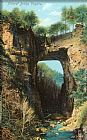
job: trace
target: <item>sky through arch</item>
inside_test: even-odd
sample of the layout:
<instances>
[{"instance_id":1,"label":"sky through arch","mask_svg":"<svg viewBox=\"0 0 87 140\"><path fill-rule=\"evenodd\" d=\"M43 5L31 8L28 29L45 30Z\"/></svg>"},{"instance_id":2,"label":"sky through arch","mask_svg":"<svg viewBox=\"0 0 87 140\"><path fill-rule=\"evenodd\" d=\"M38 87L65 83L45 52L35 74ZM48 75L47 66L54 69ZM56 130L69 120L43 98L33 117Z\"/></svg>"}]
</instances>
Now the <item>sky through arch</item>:
<instances>
[{"instance_id":1,"label":"sky through arch","mask_svg":"<svg viewBox=\"0 0 87 140\"><path fill-rule=\"evenodd\" d=\"M62 65L61 65L60 61L56 60L47 60L45 61L39 61L38 64L40 63L44 63L50 68L53 70L55 70L60 73L63 74L64 74Z\"/></svg>"}]
</instances>

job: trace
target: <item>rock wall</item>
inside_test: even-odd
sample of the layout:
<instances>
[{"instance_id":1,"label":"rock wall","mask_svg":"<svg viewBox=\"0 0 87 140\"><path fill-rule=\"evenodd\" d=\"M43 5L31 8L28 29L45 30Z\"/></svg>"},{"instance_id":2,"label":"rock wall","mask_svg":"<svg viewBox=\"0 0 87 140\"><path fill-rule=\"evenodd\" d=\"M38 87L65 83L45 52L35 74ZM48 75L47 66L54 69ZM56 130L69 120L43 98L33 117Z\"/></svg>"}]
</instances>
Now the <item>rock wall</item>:
<instances>
[{"instance_id":1,"label":"rock wall","mask_svg":"<svg viewBox=\"0 0 87 140\"><path fill-rule=\"evenodd\" d=\"M39 94L37 90L36 90L32 81L33 77L35 62L35 57L33 56L37 56L35 54L35 49L34 34L31 29L28 32L26 29L26 31L22 29L16 30L16 31L11 28L10 24L4 24L2 27L1 39L2 39L4 44L4 48L6 52L11 59L15 65L15 70L16 68L19 72L19 75L17 75L17 80L19 77L19 79L21 78L22 82L25 81L24 84L25 84L27 88L26 89L26 94L25 96L27 97L26 95L31 94L31 98L33 99L29 99L35 105L35 109L38 114L39 111L40 117L42 117L41 104L39 97ZM24 79L22 79L23 76ZM34 49L34 53L33 51ZM21 72L22 70L22 74ZM27 80L27 84L26 82Z\"/></svg>"},{"instance_id":2,"label":"rock wall","mask_svg":"<svg viewBox=\"0 0 87 140\"><path fill-rule=\"evenodd\" d=\"M80 69L86 69L87 67L87 61L86 57L87 51L87 46L80 44L82 45L74 46L70 47L68 50L68 54L70 61L70 69L72 72L72 73Z\"/></svg>"},{"instance_id":3,"label":"rock wall","mask_svg":"<svg viewBox=\"0 0 87 140\"><path fill-rule=\"evenodd\" d=\"M44 40L42 43L39 37L39 39L36 37L35 36L31 29L24 31L26 30L21 29L17 29L17 31L12 31L9 27L11 26L8 24L4 24L2 29L2 36L3 40L5 49L9 52L9 55L14 62L17 63L17 57L20 57L21 63L20 63L25 69L25 70L31 74L33 82L32 83L32 84L35 88L36 80L36 65L39 60L44 58L45 54L45 50L46 51L46 55L49 55L50 50L52 51L50 52L59 51L60 48L67 49L67 54L66 58L68 58L64 61L62 61L62 65L64 70L65 84L62 89L61 96L61 97L66 95L66 99L61 100L68 103L65 105L65 109L67 107L69 112L71 109L72 111L72 104L73 100L69 100L67 93L71 91L72 91L73 88L75 83L73 82L75 82L73 78L73 73L78 70L84 68L86 68L87 61L86 60L86 48L87 46L81 43L81 40L82 28L76 28L72 34L72 37L66 38L68 39L61 38L50 46L51 47L46 46L45 48L44 44ZM33 92L34 96L37 102L39 96L37 93L35 96L35 91ZM41 108L40 102L38 101L39 102L38 106ZM61 58L63 58L63 52L61 55ZM70 108L68 108L69 102L70 104ZM64 104L60 107L64 108ZM37 98L36 96L37 94ZM44 45L41 45L42 44ZM19 50L16 50L17 49Z\"/></svg>"}]
</instances>

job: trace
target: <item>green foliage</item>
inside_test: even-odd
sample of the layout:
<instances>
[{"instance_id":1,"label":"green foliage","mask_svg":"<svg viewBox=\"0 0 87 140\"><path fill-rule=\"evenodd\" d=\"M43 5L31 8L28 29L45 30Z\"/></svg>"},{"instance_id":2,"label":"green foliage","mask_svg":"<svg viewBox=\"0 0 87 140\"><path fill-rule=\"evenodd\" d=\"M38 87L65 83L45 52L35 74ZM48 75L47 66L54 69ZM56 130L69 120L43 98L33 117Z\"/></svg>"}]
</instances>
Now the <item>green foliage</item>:
<instances>
[{"instance_id":1,"label":"green foliage","mask_svg":"<svg viewBox=\"0 0 87 140\"><path fill-rule=\"evenodd\" d=\"M71 6L68 10L67 20L70 24L74 26L74 25L76 22L76 15L75 8L74 10Z\"/></svg>"},{"instance_id":2,"label":"green foliage","mask_svg":"<svg viewBox=\"0 0 87 140\"><path fill-rule=\"evenodd\" d=\"M26 22L26 26L27 28L31 26L32 27L33 27L39 23L39 21L37 15L33 12L35 11L29 11L31 12L27 12L25 15L25 18L24 18Z\"/></svg>"},{"instance_id":3,"label":"green foliage","mask_svg":"<svg viewBox=\"0 0 87 140\"><path fill-rule=\"evenodd\" d=\"M56 22L58 23L52 24L49 28L49 34L54 35L58 35L59 31L61 33L65 31L65 30L69 30L69 29L68 25L61 22Z\"/></svg>"},{"instance_id":4,"label":"green foliage","mask_svg":"<svg viewBox=\"0 0 87 140\"><path fill-rule=\"evenodd\" d=\"M83 33L83 37L82 41L87 45L87 27L86 25L84 32Z\"/></svg>"},{"instance_id":5,"label":"green foliage","mask_svg":"<svg viewBox=\"0 0 87 140\"><path fill-rule=\"evenodd\" d=\"M20 24L21 20L21 12L18 8L14 8L10 14L10 18L12 23L15 25L16 25Z\"/></svg>"},{"instance_id":6,"label":"green foliage","mask_svg":"<svg viewBox=\"0 0 87 140\"><path fill-rule=\"evenodd\" d=\"M83 103L79 110L80 111L77 122L77 126L79 127L83 124L84 125L86 125L87 121L87 102L84 102L84 105Z\"/></svg>"},{"instance_id":7,"label":"green foliage","mask_svg":"<svg viewBox=\"0 0 87 140\"><path fill-rule=\"evenodd\" d=\"M15 27L22 28L26 28L27 24L27 21L25 19L26 14L25 11L21 10L17 9L19 8L15 8L10 12L10 16L11 24Z\"/></svg>"},{"instance_id":8,"label":"green foliage","mask_svg":"<svg viewBox=\"0 0 87 140\"><path fill-rule=\"evenodd\" d=\"M84 32L83 30L83 35L81 39L82 42L86 44L87 44L87 6L86 5L82 5L80 6L77 8L76 8L75 12L76 10L76 21L81 23L85 25Z\"/></svg>"},{"instance_id":9,"label":"green foliage","mask_svg":"<svg viewBox=\"0 0 87 140\"><path fill-rule=\"evenodd\" d=\"M21 23L19 22L21 21L23 22L26 21L26 26L36 26L34 25L38 24L39 21L37 16L34 11L30 11L26 12L22 10L17 9L19 8L15 8L10 12L6 10L1 11L2 19L2 20L6 21L11 19L12 20L15 22ZM71 24L78 22L83 23L85 22L85 18L87 17L87 7L86 5L82 5L76 8L73 8L72 6L69 8L64 7L62 10L62 15L61 13L62 17L62 21L65 21L65 25L67 21L68 22ZM55 26L57 25L55 22ZM9 17L10 15L10 19Z\"/></svg>"},{"instance_id":10,"label":"green foliage","mask_svg":"<svg viewBox=\"0 0 87 140\"><path fill-rule=\"evenodd\" d=\"M1 17L2 21L6 22L10 22L14 27L22 28L26 28L26 29L30 27L30 26L33 27L39 23L38 17L37 16L34 11L25 12L25 11L18 9L20 8L15 8L10 12L9 12L5 10L1 11Z\"/></svg>"},{"instance_id":11,"label":"green foliage","mask_svg":"<svg viewBox=\"0 0 87 140\"><path fill-rule=\"evenodd\" d=\"M5 22L8 22L9 20L9 18L10 12L9 12L6 10L2 11L1 12L1 20Z\"/></svg>"},{"instance_id":12,"label":"green foliage","mask_svg":"<svg viewBox=\"0 0 87 140\"><path fill-rule=\"evenodd\" d=\"M80 23L85 23L85 19L87 18L87 6L86 5L82 5L80 6L75 9L76 15L76 21Z\"/></svg>"},{"instance_id":13,"label":"green foliage","mask_svg":"<svg viewBox=\"0 0 87 140\"><path fill-rule=\"evenodd\" d=\"M5 52L2 40L0 40L0 57L6 54L5 53Z\"/></svg>"},{"instance_id":14,"label":"green foliage","mask_svg":"<svg viewBox=\"0 0 87 140\"><path fill-rule=\"evenodd\" d=\"M68 23L74 26L72 27L74 27L75 22L76 24L76 14L75 9L72 8L72 6L69 8L64 7L62 10L62 20L65 21L65 24Z\"/></svg>"},{"instance_id":15,"label":"green foliage","mask_svg":"<svg viewBox=\"0 0 87 140\"><path fill-rule=\"evenodd\" d=\"M87 19L86 17L85 22L86 23L83 33L82 42L86 44L87 46Z\"/></svg>"},{"instance_id":16,"label":"green foliage","mask_svg":"<svg viewBox=\"0 0 87 140\"><path fill-rule=\"evenodd\" d=\"M84 28L83 36L81 40L86 44L87 44L87 7L86 5L82 5L76 8L73 8L72 6L68 8L64 7L62 10L62 21L56 23L51 25L48 30L47 28L46 28L42 26L38 27L40 26L38 26L39 20L35 12L34 11L30 11L26 12L17 8L14 8L11 12L4 10L1 11L1 20L4 22L9 22L13 25L14 29L21 28L28 29L30 26L33 27L37 26L35 29L34 27L34 30L37 34L42 35L46 34L47 32L50 35L58 35L60 33L64 33L62 34L67 33L65 32L69 30L69 28L68 24L73 25L73 29L74 29L74 25L77 23L81 23L85 25L85 30Z\"/></svg>"},{"instance_id":17,"label":"green foliage","mask_svg":"<svg viewBox=\"0 0 87 140\"><path fill-rule=\"evenodd\" d=\"M38 35L42 35L42 36L46 34L47 32L47 28L42 26L37 26L34 30Z\"/></svg>"},{"instance_id":18,"label":"green foliage","mask_svg":"<svg viewBox=\"0 0 87 140\"><path fill-rule=\"evenodd\" d=\"M66 22L69 22L70 24L74 24L78 22L81 23L85 23L85 19L87 16L87 6L83 5L82 5L78 7L74 9L73 10L72 6L69 8L64 7L62 10L62 20Z\"/></svg>"},{"instance_id":19,"label":"green foliage","mask_svg":"<svg viewBox=\"0 0 87 140\"><path fill-rule=\"evenodd\" d=\"M52 35L57 35L58 33L58 25L56 24L52 24L49 28L49 34Z\"/></svg>"},{"instance_id":20,"label":"green foliage","mask_svg":"<svg viewBox=\"0 0 87 140\"><path fill-rule=\"evenodd\" d=\"M58 71L53 70L50 68L44 63L39 63L41 64L38 64L39 71L42 73L43 77L47 77L45 78L50 79L54 81L55 81L55 83L59 86L61 86L62 85L64 81L63 76L62 74L57 72Z\"/></svg>"},{"instance_id":21,"label":"green foliage","mask_svg":"<svg viewBox=\"0 0 87 140\"><path fill-rule=\"evenodd\" d=\"M54 77L54 78L56 82L56 84L61 86L63 84L64 80L64 78L62 74L55 71L53 72L55 72Z\"/></svg>"},{"instance_id":22,"label":"green foliage","mask_svg":"<svg viewBox=\"0 0 87 140\"><path fill-rule=\"evenodd\" d=\"M86 77L87 73L87 70L83 69L81 69L76 73L75 74L75 79L77 83L77 88L75 92L74 90L72 96L74 97L75 101L75 106L79 106L86 101L87 101L87 96L86 87L87 81Z\"/></svg>"},{"instance_id":23,"label":"green foliage","mask_svg":"<svg viewBox=\"0 0 87 140\"><path fill-rule=\"evenodd\" d=\"M69 23L71 26L72 24L74 29L74 24L79 23L86 24L87 22L87 6L83 5L80 6L76 8L73 8L72 6L69 8L64 7L62 10L62 21L65 21L65 25L67 23ZM84 41L85 43L86 41L86 37L83 38L85 38Z\"/></svg>"},{"instance_id":24,"label":"green foliage","mask_svg":"<svg viewBox=\"0 0 87 140\"><path fill-rule=\"evenodd\" d=\"M65 25L66 23L66 22L68 15L68 10L65 6L62 10L62 21L65 21Z\"/></svg>"},{"instance_id":25,"label":"green foliage","mask_svg":"<svg viewBox=\"0 0 87 140\"><path fill-rule=\"evenodd\" d=\"M60 27L60 30L58 31L65 33L63 32L67 33L65 32L69 30L69 26L67 24L63 24L63 22Z\"/></svg>"}]
</instances>

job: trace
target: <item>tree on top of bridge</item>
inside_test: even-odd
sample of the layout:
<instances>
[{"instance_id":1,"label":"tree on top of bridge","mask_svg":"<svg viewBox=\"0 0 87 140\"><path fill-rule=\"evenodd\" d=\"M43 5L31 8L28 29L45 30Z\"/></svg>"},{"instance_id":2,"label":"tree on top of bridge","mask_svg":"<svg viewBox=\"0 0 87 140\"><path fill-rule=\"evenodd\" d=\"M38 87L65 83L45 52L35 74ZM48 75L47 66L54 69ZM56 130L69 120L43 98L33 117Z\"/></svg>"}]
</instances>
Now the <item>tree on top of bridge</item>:
<instances>
[{"instance_id":1,"label":"tree on top of bridge","mask_svg":"<svg viewBox=\"0 0 87 140\"><path fill-rule=\"evenodd\" d=\"M60 27L60 33L64 33L63 34L67 32L65 31L68 31L70 29L68 25L63 23L62 23Z\"/></svg>"},{"instance_id":2,"label":"tree on top of bridge","mask_svg":"<svg viewBox=\"0 0 87 140\"><path fill-rule=\"evenodd\" d=\"M62 21L66 22L65 23L65 24L69 23L74 26L72 27L74 27L75 22L76 24L76 17L75 8L74 10L72 6L69 8L64 7L62 10Z\"/></svg>"},{"instance_id":3,"label":"tree on top of bridge","mask_svg":"<svg viewBox=\"0 0 87 140\"><path fill-rule=\"evenodd\" d=\"M69 26L68 25L63 23L64 22L58 22L54 24L52 24L49 28L49 34L52 35L58 35L60 33L64 33L65 31L65 34L68 29L69 31Z\"/></svg>"},{"instance_id":4,"label":"tree on top of bridge","mask_svg":"<svg viewBox=\"0 0 87 140\"><path fill-rule=\"evenodd\" d=\"M58 35L61 24L62 23L54 23L56 24L52 24L49 28L49 34L54 35Z\"/></svg>"},{"instance_id":5,"label":"tree on top of bridge","mask_svg":"<svg viewBox=\"0 0 87 140\"><path fill-rule=\"evenodd\" d=\"M48 34L48 28L47 28L43 26L36 26L34 29L35 33L42 36L46 34L47 32Z\"/></svg>"},{"instance_id":6,"label":"tree on top of bridge","mask_svg":"<svg viewBox=\"0 0 87 140\"><path fill-rule=\"evenodd\" d=\"M74 10L72 6L68 9L67 14L68 14L67 17L67 22L71 24L72 26L73 24L73 30L74 28L75 23L76 25L76 15L75 8Z\"/></svg>"},{"instance_id":7,"label":"tree on top of bridge","mask_svg":"<svg viewBox=\"0 0 87 140\"><path fill-rule=\"evenodd\" d=\"M85 21L87 18L87 6L86 5L82 5L80 6L75 9L76 15L76 21L83 24L87 21Z\"/></svg>"},{"instance_id":8,"label":"tree on top of bridge","mask_svg":"<svg viewBox=\"0 0 87 140\"><path fill-rule=\"evenodd\" d=\"M66 25L68 13L68 10L65 6L62 10L62 14L61 12L62 17L62 21L64 21Z\"/></svg>"},{"instance_id":9,"label":"tree on top of bridge","mask_svg":"<svg viewBox=\"0 0 87 140\"><path fill-rule=\"evenodd\" d=\"M76 8L73 8L72 6L69 8L64 7L62 10L62 21L65 21L65 25L67 23L69 23L74 26L74 24L79 23L80 23L84 24L85 22L85 20L87 16L87 6L86 5L82 5Z\"/></svg>"}]
</instances>

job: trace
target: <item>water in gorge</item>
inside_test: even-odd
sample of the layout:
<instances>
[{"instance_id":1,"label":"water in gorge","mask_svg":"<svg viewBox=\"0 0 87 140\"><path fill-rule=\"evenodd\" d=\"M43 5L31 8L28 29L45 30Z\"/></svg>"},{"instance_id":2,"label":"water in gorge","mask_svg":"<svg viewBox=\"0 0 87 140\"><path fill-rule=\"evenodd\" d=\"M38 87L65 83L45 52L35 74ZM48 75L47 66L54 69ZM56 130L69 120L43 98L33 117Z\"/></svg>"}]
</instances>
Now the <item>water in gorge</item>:
<instances>
[{"instance_id":1,"label":"water in gorge","mask_svg":"<svg viewBox=\"0 0 87 140\"><path fill-rule=\"evenodd\" d=\"M45 137L43 138L46 140L76 140L75 137L75 135L73 131L61 131L57 129L64 127L60 124L57 124L56 126L46 133Z\"/></svg>"}]
</instances>

